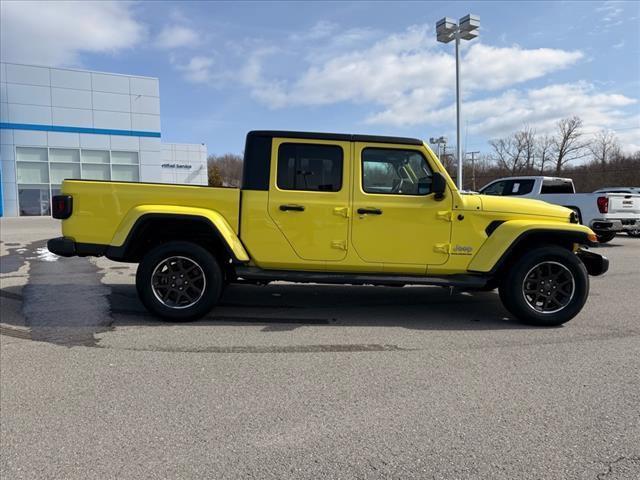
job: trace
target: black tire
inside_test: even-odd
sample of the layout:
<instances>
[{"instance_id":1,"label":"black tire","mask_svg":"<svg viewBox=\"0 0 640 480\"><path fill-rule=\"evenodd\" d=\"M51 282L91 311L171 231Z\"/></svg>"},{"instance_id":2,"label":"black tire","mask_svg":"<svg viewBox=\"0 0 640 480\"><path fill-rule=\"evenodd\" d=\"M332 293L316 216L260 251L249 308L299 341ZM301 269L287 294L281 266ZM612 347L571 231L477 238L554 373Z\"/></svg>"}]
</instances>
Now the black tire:
<instances>
[{"instance_id":1,"label":"black tire","mask_svg":"<svg viewBox=\"0 0 640 480\"><path fill-rule=\"evenodd\" d=\"M149 251L144 257L138 267L136 277L136 289L143 304L152 314L171 321L188 321L197 319L207 314L217 303L221 294L223 283L223 277L219 264L211 253L199 245L184 241L176 241L163 244Z\"/></svg>"},{"instance_id":2,"label":"black tire","mask_svg":"<svg viewBox=\"0 0 640 480\"><path fill-rule=\"evenodd\" d=\"M616 237L616 232L596 232L596 235L599 243L606 243L612 240Z\"/></svg>"},{"instance_id":3,"label":"black tire","mask_svg":"<svg viewBox=\"0 0 640 480\"><path fill-rule=\"evenodd\" d=\"M520 321L530 325L550 327L560 325L570 320L580 312L586 302L589 291L589 279L585 266L575 254L561 247L550 245L531 250L520 258L504 275L499 292L504 306ZM538 294L538 288L546 289L542 293Z\"/></svg>"},{"instance_id":4,"label":"black tire","mask_svg":"<svg viewBox=\"0 0 640 480\"><path fill-rule=\"evenodd\" d=\"M627 230L626 232L628 236L635 238L640 238L640 229L636 229L634 230Z\"/></svg>"}]
</instances>

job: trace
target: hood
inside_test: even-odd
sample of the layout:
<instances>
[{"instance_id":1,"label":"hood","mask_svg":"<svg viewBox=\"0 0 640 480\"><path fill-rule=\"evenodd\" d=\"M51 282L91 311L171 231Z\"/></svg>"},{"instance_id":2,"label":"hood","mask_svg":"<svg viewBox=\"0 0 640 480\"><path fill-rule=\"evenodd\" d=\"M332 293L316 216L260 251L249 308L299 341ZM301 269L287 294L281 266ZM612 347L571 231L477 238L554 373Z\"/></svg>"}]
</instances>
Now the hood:
<instances>
[{"instance_id":1,"label":"hood","mask_svg":"<svg viewBox=\"0 0 640 480\"><path fill-rule=\"evenodd\" d=\"M571 213L570 209L538 200L533 199L519 198L511 196L478 195L482 203L482 210L488 212L508 213L549 217L560 218L567 220Z\"/></svg>"}]
</instances>

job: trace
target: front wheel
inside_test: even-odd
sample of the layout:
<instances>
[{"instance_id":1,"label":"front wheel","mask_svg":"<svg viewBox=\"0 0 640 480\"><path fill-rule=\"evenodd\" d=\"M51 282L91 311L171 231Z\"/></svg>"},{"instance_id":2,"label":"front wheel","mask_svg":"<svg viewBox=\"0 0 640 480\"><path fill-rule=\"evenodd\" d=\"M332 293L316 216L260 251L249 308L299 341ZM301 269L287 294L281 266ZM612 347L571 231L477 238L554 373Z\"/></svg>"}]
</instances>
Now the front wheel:
<instances>
[{"instance_id":1,"label":"front wheel","mask_svg":"<svg viewBox=\"0 0 640 480\"><path fill-rule=\"evenodd\" d=\"M596 235L599 243L606 243L612 240L616 237L616 232L596 232Z\"/></svg>"},{"instance_id":2,"label":"front wheel","mask_svg":"<svg viewBox=\"0 0 640 480\"><path fill-rule=\"evenodd\" d=\"M629 237L633 237L637 238L640 237L640 229L633 229L631 230L627 230L627 235L631 236Z\"/></svg>"},{"instance_id":3,"label":"front wheel","mask_svg":"<svg viewBox=\"0 0 640 480\"><path fill-rule=\"evenodd\" d=\"M539 326L557 326L569 321L580 312L586 301L589 290L589 279L585 266L577 256L568 250L555 246L548 246L534 249L523 256L505 275L500 286L500 296L506 308L523 323Z\"/></svg>"},{"instance_id":4,"label":"front wheel","mask_svg":"<svg viewBox=\"0 0 640 480\"><path fill-rule=\"evenodd\" d=\"M215 258L204 248L191 242L175 241L163 244L153 249L145 255L138 267L136 278L136 286L141 301L150 312L165 319L175 321L188 321L202 317L216 305L220 297L223 283L222 272Z\"/></svg>"}]
</instances>

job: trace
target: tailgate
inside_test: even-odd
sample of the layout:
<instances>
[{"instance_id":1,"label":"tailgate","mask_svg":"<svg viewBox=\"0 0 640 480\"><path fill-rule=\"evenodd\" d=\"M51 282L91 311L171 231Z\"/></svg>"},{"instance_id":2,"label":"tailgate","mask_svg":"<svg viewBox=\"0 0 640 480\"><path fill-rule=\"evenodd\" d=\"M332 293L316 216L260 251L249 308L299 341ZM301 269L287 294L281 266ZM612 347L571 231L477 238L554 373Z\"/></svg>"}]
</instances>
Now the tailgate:
<instances>
[{"instance_id":1,"label":"tailgate","mask_svg":"<svg viewBox=\"0 0 640 480\"><path fill-rule=\"evenodd\" d=\"M627 214L634 215L640 215L640 195L636 195L620 193L612 193L607 195L609 199L609 204L608 213L611 215L623 215Z\"/></svg>"}]
</instances>

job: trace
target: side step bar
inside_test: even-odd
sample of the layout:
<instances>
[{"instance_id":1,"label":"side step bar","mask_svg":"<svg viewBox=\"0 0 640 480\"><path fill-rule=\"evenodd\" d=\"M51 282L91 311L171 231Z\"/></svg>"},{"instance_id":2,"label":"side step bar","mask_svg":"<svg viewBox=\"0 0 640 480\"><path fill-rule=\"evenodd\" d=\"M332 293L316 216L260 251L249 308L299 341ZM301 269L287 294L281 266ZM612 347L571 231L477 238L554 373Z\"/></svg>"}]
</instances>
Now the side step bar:
<instances>
[{"instance_id":1,"label":"side step bar","mask_svg":"<svg viewBox=\"0 0 640 480\"><path fill-rule=\"evenodd\" d=\"M238 278L243 280L257 282L286 281L300 283L342 284L363 285L428 285L474 289L481 288L487 284L489 277L463 274L439 277L396 275L359 274L343 273L319 272L265 270L255 267L237 266L235 270Z\"/></svg>"}]
</instances>

